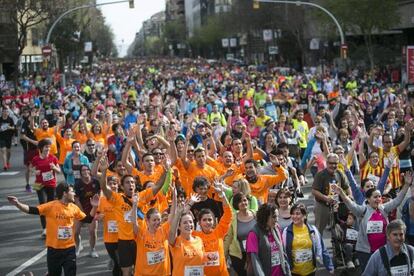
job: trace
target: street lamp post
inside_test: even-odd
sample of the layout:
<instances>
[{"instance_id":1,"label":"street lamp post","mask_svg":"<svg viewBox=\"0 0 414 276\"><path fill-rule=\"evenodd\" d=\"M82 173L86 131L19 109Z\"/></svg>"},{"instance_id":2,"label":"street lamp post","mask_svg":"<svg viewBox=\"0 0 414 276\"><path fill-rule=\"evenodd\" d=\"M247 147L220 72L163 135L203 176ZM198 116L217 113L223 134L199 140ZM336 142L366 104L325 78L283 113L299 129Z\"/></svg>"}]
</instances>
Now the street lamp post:
<instances>
[{"instance_id":1,"label":"street lamp post","mask_svg":"<svg viewBox=\"0 0 414 276\"><path fill-rule=\"evenodd\" d=\"M47 35L45 42L45 46L49 46L51 35L54 29L59 22L68 14L81 9L96 7L101 6L113 4L124 3L128 2L131 9L133 6L134 0L118 0L120 1L115 1L103 3L89 4L76 7L70 9L61 14L53 23L49 29ZM50 73L51 67L50 63L47 63L48 68L46 69L47 71L47 81L50 82ZM63 74L63 80L62 78L63 87L65 84L65 74Z\"/></svg>"},{"instance_id":2,"label":"street lamp post","mask_svg":"<svg viewBox=\"0 0 414 276\"><path fill-rule=\"evenodd\" d=\"M309 2L296 1L278 0L255 0L256 2L269 3L293 4L300 6L300 5L311 6L319 9L326 13L334 22L339 32L340 37L341 41L341 54L342 56L342 49L347 49L345 42L345 36L341 26L336 18L330 11L323 7L317 4Z\"/></svg>"}]
</instances>

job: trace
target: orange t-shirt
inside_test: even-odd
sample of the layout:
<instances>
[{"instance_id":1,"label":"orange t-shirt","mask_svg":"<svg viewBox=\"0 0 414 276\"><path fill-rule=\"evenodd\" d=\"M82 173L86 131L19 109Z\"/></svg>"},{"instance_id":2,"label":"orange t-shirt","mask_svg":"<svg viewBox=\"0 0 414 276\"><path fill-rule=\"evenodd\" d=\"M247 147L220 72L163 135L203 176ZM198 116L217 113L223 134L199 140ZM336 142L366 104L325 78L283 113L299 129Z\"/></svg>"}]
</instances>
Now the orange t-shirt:
<instances>
[{"instance_id":1,"label":"orange t-shirt","mask_svg":"<svg viewBox=\"0 0 414 276\"><path fill-rule=\"evenodd\" d=\"M101 144L102 146L106 146L107 144L107 138L106 140L107 134L105 132L101 132L101 133L95 135L92 131L88 133L88 138L90 138L94 140L97 143Z\"/></svg>"},{"instance_id":2,"label":"orange t-shirt","mask_svg":"<svg viewBox=\"0 0 414 276\"><path fill-rule=\"evenodd\" d=\"M210 160L210 159L206 162L217 171L219 175L220 176L226 173L229 168L233 169L234 171L233 175L230 176L224 179L225 184L231 187L234 181L234 180L238 179L243 176L241 165L240 167L235 164L232 164L228 169L221 161L217 160Z\"/></svg>"},{"instance_id":3,"label":"orange t-shirt","mask_svg":"<svg viewBox=\"0 0 414 276\"><path fill-rule=\"evenodd\" d=\"M74 233L74 219L81 220L87 216L82 212L78 206L72 203L64 204L59 200L54 200L38 206L39 214L46 217L46 246L56 249L66 249L75 246Z\"/></svg>"},{"instance_id":4,"label":"orange t-shirt","mask_svg":"<svg viewBox=\"0 0 414 276\"><path fill-rule=\"evenodd\" d=\"M219 176L218 172L212 167L208 165L206 165L203 169L199 168L194 162L194 164L190 164L189 168L187 170L188 180L186 184L183 183L183 187L188 197L193 191L192 187L194 179L198 176L203 176L207 178L209 180L210 184L213 184L215 178L218 178ZM214 191L213 185L211 185L211 187L209 191L209 195L211 198L211 196Z\"/></svg>"},{"instance_id":5,"label":"orange t-shirt","mask_svg":"<svg viewBox=\"0 0 414 276\"><path fill-rule=\"evenodd\" d=\"M287 179L287 176L285 171L282 167L278 167L276 171L277 175L258 175L258 179L256 183L250 183L251 193L251 195L255 196L257 199L263 203L267 202L268 195L268 191L270 187L280 184L283 181Z\"/></svg>"},{"instance_id":6,"label":"orange t-shirt","mask_svg":"<svg viewBox=\"0 0 414 276\"><path fill-rule=\"evenodd\" d=\"M114 205L115 215L118 225L118 238L121 240L134 240L133 226L131 221L132 215L131 210L132 212L132 202L126 195L119 193L112 192L112 197L109 201ZM153 194L152 189L147 189L138 193L140 202L141 203L149 202L153 198Z\"/></svg>"},{"instance_id":7,"label":"orange t-shirt","mask_svg":"<svg viewBox=\"0 0 414 276\"><path fill-rule=\"evenodd\" d=\"M104 229L103 234L103 239L105 243L117 243L118 241L118 222L117 222L113 203L106 198L105 196L101 196L100 199L97 211L98 213L102 213L104 215L103 220L103 225Z\"/></svg>"},{"instance_id":8,"label":"orange t-shirt","mask_svg":"<svg viewBox=\"0 0 414 276\"><path fill-rule=\"evenodd\" d=\"M67 153L72 151L72 143L76 140L72 138L64 138L58 133L56 136L57 141L59 144L59 164L63 165L64 162L66 157Z\"/></svg>"},{"instance_id":9,"label":"orange t-shirt","mask_svg":"<svg viewBox=\"0 0 414 276\"><path fill-rule=\"evenodd\" d=\"M49 128L46 130L41 129L43 128L36 128L34 132L34 134L36 138L37 141L48 138L51 139L52 143L50 153L56 155L57 153L57 147L55 133L55 129L53 128Z\"/></svg>"},{"instance_id":10,"label":"orange t-shirt","mask_svg":"<svg viewBox=\"0 0 414 276\"><path fill-rule=\"evenodd\" d=\"M142 171L136 170L138 169L133 168L132 173L133 176L138 176L140 181L141 185L143 185L148 181L150 181L154 183L154 184L158 181L161 176L163 172L163 170L154 170L154 172L149 175L147 175Z\"/></svg>"},{"instance_id":11,"label":"orange t-shirt","mask_svg":"<svg viewBox=\"0 0 414 276\"><path fill-rule=\"evenodd\" d=\"M204 275L209 276L222 275L224 276L229 275L227 268L226 261L224 253L224 248L223 239L227 234L229 230L232 220L232 210L227 204L224 208L224 213L219 223L215 229L211 233L207 234L201 231L194 232L194 235L199 237L202 239L207 259L204 265Z\"/></svg>"},{"instance_id":12,"label":"orange t-shirt","mask_svg":"<svg viewBox=\"0 0 414 276\"><path fill-rule=\"evenodd\" d=\"M74 137L76 141L80 142L81 145L85 145L88 139L88 134L84 134L78 131L74 130L73 131Z\"/></svg>"},{"instance_id":13,"label":"orange t-shirt","mask_svg":"<svg viewBox=\"0 0 414 276\"><path fill-rule=\"evenodd\" d=\"M202 239L199 237L195 237L190 241L183 239L180 235L176 239L174 247L170 245L170 249L172 257L173 265L173 276L194 275L204 275L204 247Z\"/></svg>"},{"instance_id":14,"label":"orange t-shirt","mask_svg":"<svg viewBox=\"0 0 414 276\"><path fill-rule=\"evenodd\" d=\"M157 275L162 276L167 275L171 275L169 248L168 247L168 238L170 227L169 223L165 223L153 234L149 232L144 222L139 228L139 231L136 237L137 251L136 257L135 276L144 276Z\"/></svg>"}]
</instances>

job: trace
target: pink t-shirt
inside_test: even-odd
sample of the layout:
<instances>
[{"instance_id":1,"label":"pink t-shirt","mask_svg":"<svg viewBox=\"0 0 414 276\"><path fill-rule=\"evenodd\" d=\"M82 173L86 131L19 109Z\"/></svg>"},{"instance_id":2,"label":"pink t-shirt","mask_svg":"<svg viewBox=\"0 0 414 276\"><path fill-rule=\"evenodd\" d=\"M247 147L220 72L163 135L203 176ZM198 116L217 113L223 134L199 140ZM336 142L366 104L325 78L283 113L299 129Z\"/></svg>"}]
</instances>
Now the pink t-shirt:
<instances>
[{"instance_id":1,"label":"pink t-shirt","mask_svg":"<svg viewBox=\"0 0 414 276\"><path fill-rule=\"evenodd\" d=\"M371 253L386 244L386 235L385 231L387 224L387 222L379 210L376 210L372 215L368 221L367 226L367 231L368 241L370 245L371 249Z\"/></svg>"},{"instance_id":2,"label":"pink t-shirt","mask_svg":"<svg viewBox=\"0 0 414 276\"><path fill-rule=\"evenodd\" d=\"M279 250L273 236L269 232L268 237L271 247L272 263L278 263L278 265L272 266L272 268L271 272L272 272L271 276L283 276L283 272L280 263ZM258 253L258 248L259 246L256 234L253 232L249 232L246 244L247 253Z\"/></svg>"}]
</instances>

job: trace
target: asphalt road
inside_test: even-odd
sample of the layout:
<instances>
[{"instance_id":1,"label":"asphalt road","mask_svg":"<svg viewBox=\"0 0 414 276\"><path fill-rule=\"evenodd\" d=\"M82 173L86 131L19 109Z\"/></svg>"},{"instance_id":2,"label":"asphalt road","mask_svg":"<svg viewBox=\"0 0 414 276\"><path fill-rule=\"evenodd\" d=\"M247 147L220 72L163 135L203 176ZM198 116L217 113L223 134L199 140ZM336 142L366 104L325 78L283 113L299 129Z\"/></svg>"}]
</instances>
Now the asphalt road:
<instances>
[{"instance_id":1,"label":"asphalt road","mask_svg":"<svg viewBox=\"0 0 414 276\"><path fill-rule=\"evenodd\" d=\"M7 203L7 195L13 195L18 197L21 202L31 205L38 205L36 193L27 193L25 190L25 185L23 159L23 153L20 145L12 148L12 152L11 169L5 173L0 170L0 275L45 275L47 271L46 266L46 252L44 242L41 238L41 227L39 217L22 213L12 206ZM111 272L107 270L108 257L102 241L102 228L100 224L98 232L98 237L96 249L100 258L92 258L88 256L89 248L87 228L83 228L82 233L84 249L81 254L77 259L77 275L111 275ZM310 194L310 182L304 189L305 197L302 201L306 204L310 213L309 220L311 223L315 220L312 213L313 209L313 200ZM330 249L331 245L328 231L325 231L324 238L326 246ZM318 270L317 275L330 275L322 268Z\"/></svg>"}]
</instances>

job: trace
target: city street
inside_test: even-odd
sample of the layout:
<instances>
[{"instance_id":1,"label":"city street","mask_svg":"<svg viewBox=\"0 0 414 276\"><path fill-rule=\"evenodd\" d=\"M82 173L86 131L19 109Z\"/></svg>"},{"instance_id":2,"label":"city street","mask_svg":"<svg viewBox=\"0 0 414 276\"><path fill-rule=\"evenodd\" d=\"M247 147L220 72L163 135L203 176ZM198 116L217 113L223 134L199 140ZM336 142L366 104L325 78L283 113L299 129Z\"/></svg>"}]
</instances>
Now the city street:
<instances>
[{"instance_id":1,"label":"city street","mask_svg":"<svg viewBox=\"0 0 414 276\"><path fill-rule=\"evenodd\" d=\"M12 148L12 166L9 172L0 172L0 220L2 223L0 229L0 275L31 275L27 272L31 272L35 275L45 275L46 271L46 253L44 242L40 237L41 232L40 221L38 216L24 214L12 206L7 203L7 195L16 195L21 201L30 205L38 205L36 193L27 194L24 190L24 168L22 164L23 153L20 145ZM100 256L99 258L95 259L88 256L89 248L87 237L87 229L83 227L83 241L84 249L77 261L77 275L111 275L111 272L107 270L108 257L102 241L102 228L99 226L97 246L96 248ZM305 194L304 202L310 212L309 220L312 224L314 220L313 213L313 200L309 199L311 181L304 190ZM327 232L325 232L324 240L329 249L331 245ZM328 275L325 270L321 269L317 275Z\"/></svg>"}]
</instances>

